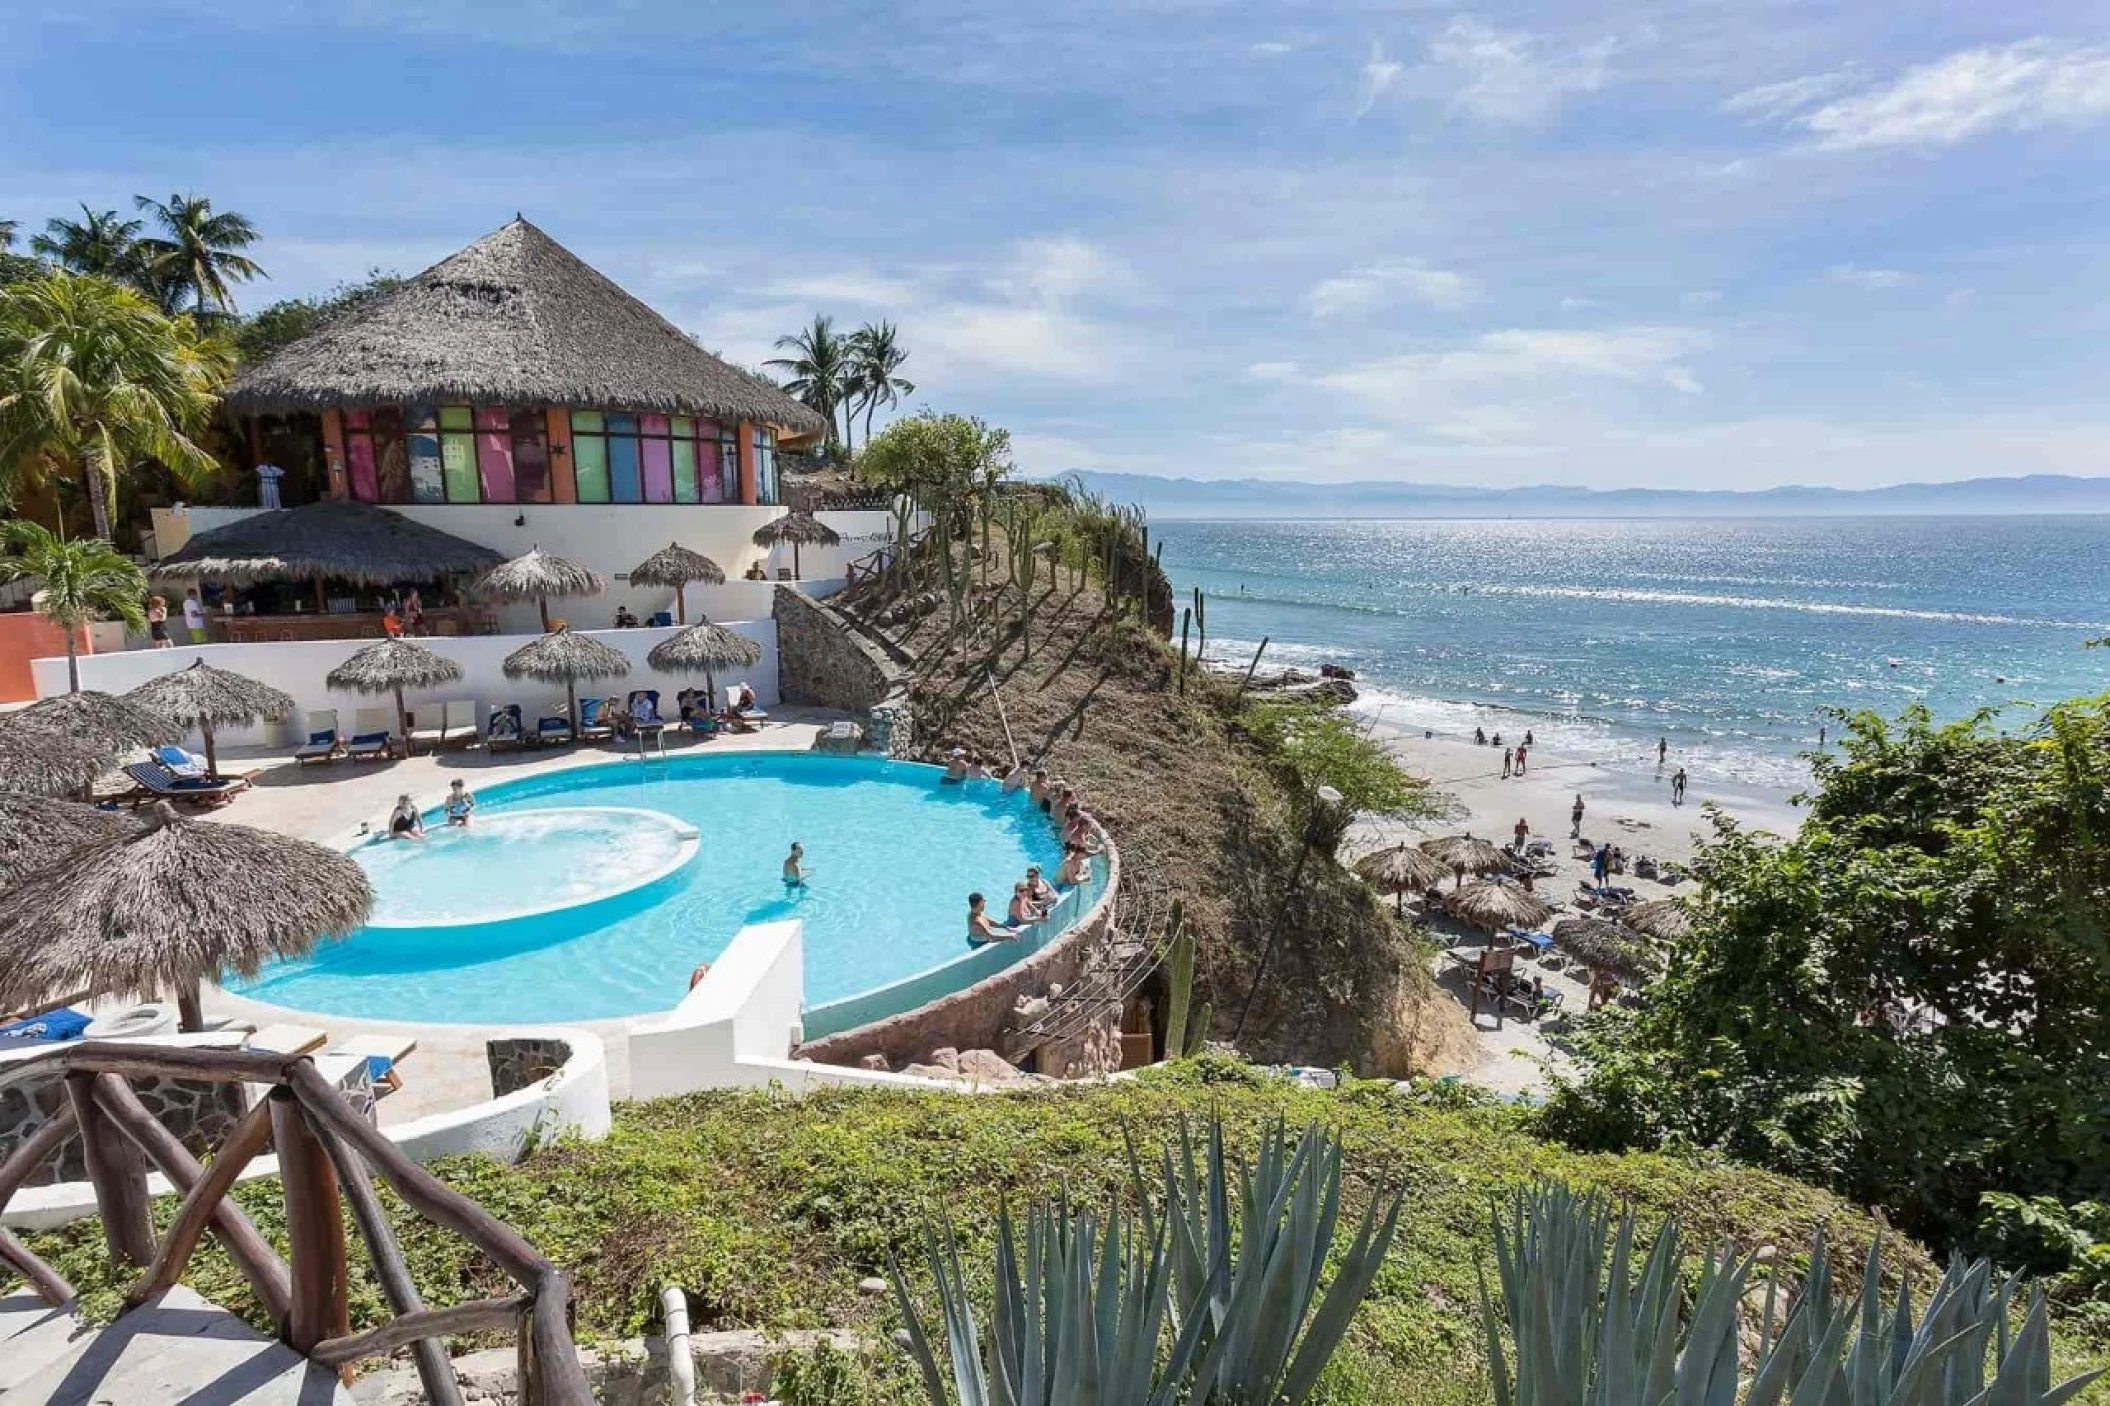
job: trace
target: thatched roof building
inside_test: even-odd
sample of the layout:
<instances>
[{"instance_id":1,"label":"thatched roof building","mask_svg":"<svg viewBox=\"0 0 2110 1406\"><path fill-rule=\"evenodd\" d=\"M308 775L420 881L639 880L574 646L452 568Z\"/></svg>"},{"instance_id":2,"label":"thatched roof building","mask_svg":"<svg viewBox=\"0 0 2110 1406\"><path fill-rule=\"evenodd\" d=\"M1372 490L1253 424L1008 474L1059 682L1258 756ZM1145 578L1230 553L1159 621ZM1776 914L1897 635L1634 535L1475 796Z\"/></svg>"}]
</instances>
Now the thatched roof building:
<instances>
[{"instance_id":1,"label":"thatched roof building","mask_svg":"<svg viewBox=\"0 0 2110 1406\"><path fill-rule=\"evenodd\" d=\"M346 317L338 318L240 374L225 397L230 408L251 413L435 403L507 406L607 407L770 424L799 434L823 429L817 414L764 381L708 353L676 327L524 219L516 219Z\"/></svg>"},{"instance_id":2,"label":"thatched roof building","mask_svg":"<svg viewBox=\"0 0 2110 1406\"><path fill-rule=\"evenodd\" d=\"M449 575L468 575L488 570L504 560L500 553L383 508L356 502L323 501L295 508L259 513L198 535L154 565L151 573L158 579L249 585L269 581L338 580L382 587L405 581L433 581Z\"/></svg>"}]
</instances>

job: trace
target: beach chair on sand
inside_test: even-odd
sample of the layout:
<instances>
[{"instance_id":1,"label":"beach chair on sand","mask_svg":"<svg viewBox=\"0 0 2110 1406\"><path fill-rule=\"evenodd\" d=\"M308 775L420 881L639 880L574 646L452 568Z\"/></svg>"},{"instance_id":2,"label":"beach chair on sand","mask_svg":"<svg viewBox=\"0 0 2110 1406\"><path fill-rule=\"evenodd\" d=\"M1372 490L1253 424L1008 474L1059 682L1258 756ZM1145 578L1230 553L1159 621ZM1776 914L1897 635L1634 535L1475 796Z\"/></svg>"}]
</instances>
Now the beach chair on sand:
<instances>
[{"instance_id":1,"label":"beach chair on sand","mask_svg":"<svg viewBox=\"0 0 2110 1406\"><path fill-rule=\"evenodd\" d=\"M306 719L308 741L293 753L296 765L304 765L310 762L329 762L344 754L344 747L340 737L337 712L331 708L310 712Z\"/></svg>"},{"instance_id":2,"label":"beach chair on sand","mask_svg":"<svg viewBox=\"0 0 2110 1406\"><path fill-rule=\"evenodd\" d=\"M594 697L580 700L580 724L577 737L581 742L607 740L613 736L615 730L604 718L607 702L605 698Z\"/></svg>"},{"instance_id":3,"label":"beach chair on sand","mask_svg":"<svg viewBox=\"0 0 2110 1406\"><path fill-rule=\"evenodd\" d=\"M218 779L177 777L159 762L147 761L126 766L123 771L135 783L135 790L124 797L135 805L151 800L166 799L201 806L222 804L252 784L245 778L228 778Z\"/></svg>"},{"instance_id":4,"label":"beach chair on sand","mask_svg":"<svg viewBox=\"0 0 2110 1406\"><path fill-rule=\"evenodd\" d=\"M352 760L369 759L392 759L395 753L395 744L387 710L376 708L360 708L355 715L354 735L346 745L346 753Z\"/></svg>"},{"instance_id":5,"label":"beach chair on sand","mask_svg":"<svg viewBox=\"0 0 2110 1406\"><path fill-rule=\"evenodd\" d=\"M485 735L486 750L496 751L511 748L518 748L524 745L522 718L522 710L517 703L491 705Z\"/></svg>"}]
</instances>

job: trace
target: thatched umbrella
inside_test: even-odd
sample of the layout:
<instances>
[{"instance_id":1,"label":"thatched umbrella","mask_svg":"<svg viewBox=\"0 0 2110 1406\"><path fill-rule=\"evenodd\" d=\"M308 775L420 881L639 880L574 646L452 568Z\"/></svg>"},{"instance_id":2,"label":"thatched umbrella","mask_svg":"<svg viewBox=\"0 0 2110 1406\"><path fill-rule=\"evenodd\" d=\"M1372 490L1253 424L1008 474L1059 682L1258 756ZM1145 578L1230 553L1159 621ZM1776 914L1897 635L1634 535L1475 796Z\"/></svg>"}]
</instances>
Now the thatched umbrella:
<instances>
[{"instance_id":1,"label":"thatched umbrella","mask_svg":"<svg viewBox=\"0 0 2110 1406\"><path fill-rule=\"evenodd\" d=\"M667 673L702 672L706 677L706 705L715 709L715 683L713 671L719 668L753 668L760 660L763 652L759 643L727 627L701 619L698 623L659 643L649 652L647 663L656 671Z\"/></svg>"},{"instance_id":2,"label":"thatched umbrella","mask_svg":"<svg viewBox=\"0 0 2110 1406\"><path fill-rule=\"evenodd\" d=\"M817 519L810 508L798 507L775 519L755 531L752 539L757 546L774 546L781 543L792 544L794 552L794 578L802 577L800 551L802 545L833 546L841 542L840 534Z\"/></svg>"},{"instance_id":3,"label":"thatched umbrella","mask_svg":"<svg viewBox=\"0 0 2110 1406\"><path fill-rule=\"evenodd\" d=\"M464 676L458 664L409 639L387 638L364 647L326 675L325 683L329 689L367 694L392 693L398 715L398 723L407 756L409 750L410 728L403 690L430 688L459 680Z\"/></svg>"},{"instance_id":4,"label":"thatched umbrella","mask_svg":"<svg viewBox=\"0 0 2110 1406\"><path fill-rule=\"evenodd\" d=\"M1683 904L1671 899L1657 899L1634 904L1620 914L1621 921L1635 932L1665 940L1675 940L1689 935L1692 929L1692 916Z\"/></svg>"},{"instance_id":5,"label":"thatched umbrella","mask_svg":"<svg viewBox=\"0 0 2110 1406\"><path fill-rule=\"evenodd\" d=\"M37 796L51 797L84 794L113 763L113 755L80 739L34 731L11 732L0 729L0 789Z\"/></svg>"},{"instance_id":6,"label":"thatched umbrella","mask_svg":"<svg viewBox=\"0 0 2110 1406\"><path fill-rule=\"evenodd\" d=\"M28 875L64 860L70 851L85 845L139 834L143 824L136 815L54 798L13 792L0 792L0 887L10 886Z\"/></svg>"},{"instance_id":7,"label":"thatched umbrella","mask_svg":"<svg viewBox=\"0 0 2110 1406\"><path fill-rule=\"evenodd\" d=\"M251 827L182 818L164 801L144 813L141 832L86 845L10 888L0 911L0 1008L18 1008L83 988L96 996L176 992L186 1030L200 1028L198 985L230 969L246 977L273 958L301 956L323 940L348 934L365 923L373 898L365 873L349 857L329 848Z\"/></svg>"},{"instance_id":8,"label":"thatched umbrella","mask_svg":"<svg viewBox=\"0 0 2110 1406\"><path fill-rule=\"evenodd\" d=\"M1468 835L1433 838L1422 842L1419 848L1457 873L1460 888L1465 875L1504 872L1510 867L1510 859L1506 852L1493 842Z\"/></svg>"},{"instance_id":9,"label":"thatched umbrella","mask_svg":"<svg viewBox=\"0 0 2110 1406\"><path fill-rule=\"evenodd\" d=\"M193 537L150 569L155 579L250 584L267 581L320 581L331 579L382 587L405 581L424 582L486 570L502 561L500 553L380 507L354 501L327 500L299 507L258 513Z\"/></svg>"},{"instance_id":10,"label":"thatched umbrella","mask_svg":"<svg viewBox=\"0 0 2110 1406\"><path fill-rule=\"evenodd\" d=\"M1584 965L1623 981L1638 982L1654 971L1655 963L1643 937L1621 924L1591 917L1573 917L1555 923L1550 932L1557 946Z\"/></svg>"},{"instance_id":11,"label":"thatched umbrella","mask_svg":"<svg viewBox=\"0 0 2110 1406\"><path fill-rule=\"evenodd\" d=\"M576 683L581 680L623 677L631 671L630 661L622 653L597 640L560 628L512 652L502 663L502 672L509 678L525 678L543 682L562 682L565 687L570 721L575 737L579 729Z\"/></svg>"},{"instance_id":12,"label":"thatched umbrella","mask_svg":"<svg viewBox=\"0 0 2110 1406\"><path fill-rule=\"evenodd\" d=\"M686 625L685 602L685 586L694 581L710 585L723 584L726 578L722 568L708 557L673 542L629 571L628 577L631 584L674 589L676 594L677 622Z\"/></svg>"},{"instance_id":13,"label":"thatched umbrella","mask_svg":"<svg viewBox=\"0 0 2110 1406\"><path fill-rule=\"evenodd\" d=\"M103 692L84 690L46 698L0 718L0 734L27 737L71 739L103 754L106 763L123 754L182 742L187 730L166 717L148 711L127 700Z\"/></svg>"},{"instance_id":14,"label":"thatched umbrella","mask_svg":"<svg viewBox=\"0 0 2110 1406\"><path fill-rule=\"evenodd\" d=\"M527 553L504 562L484 574L475 585L478 594L502 601L534 601L539 605L542 627L546 632L552 628L548 607L548 598L595 595L605 590L606 582L599 574L584 566L540 549L538 544Z\"/></svg>"},{"instance_id":15,"label":"thatched umbrella","mask_svg":"<svg viewBox=\"0 0 2110 1406\"><path fill-rule=\"evenodd\" d=\"M1356 861L1355 871L1380 892L1390 892L1395 895L1399 911L1403 913L1404 895L1408 892L1424 892L1453 874L1448 865L1415 847L1403 843L1367 854Z\"/></svg>"},{"instance_id":16,"label":"thatched umbrella","mask_svg":"<svg viewBox=\"0 0 2110 1406\"><path fill-rule=\"evenodd\" d=\"M1509 927L1535 927L1549 916L1552 910L1535 896L1518 885L1491 881L1480 881L1460 889L1449 898L1447 907L1451 913L1474 925L1496 931Z\"/></svg>"},{"instance_id":17,"label":"thatched umbrella","mask_svg":"<svg viewBox=\"0 0 2110 1406\"><path fill-rule=\"evenodd\" d=\"M297 704L289 694L240 674L212 666L199 659L189 666L154 678L125 694L125 699L144 711L200 731L209 775L218 778L215 729L224 726L248 726L264 720L278 721L292 714Z\"/></svg>"}]
</instances>

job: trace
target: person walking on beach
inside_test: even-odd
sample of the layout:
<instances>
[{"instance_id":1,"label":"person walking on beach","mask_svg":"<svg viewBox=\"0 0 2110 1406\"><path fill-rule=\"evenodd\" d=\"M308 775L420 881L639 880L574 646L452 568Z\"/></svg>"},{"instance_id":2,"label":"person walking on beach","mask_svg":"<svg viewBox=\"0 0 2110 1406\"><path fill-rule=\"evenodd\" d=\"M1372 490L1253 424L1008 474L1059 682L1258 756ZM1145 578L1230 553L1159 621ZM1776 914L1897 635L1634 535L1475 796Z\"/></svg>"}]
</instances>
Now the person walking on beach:
<instances>
[{"instance_id":1,"label":"person walking on beach","mask_svg":"<svg viewBox=\"0 0 2110 1406\"><path fill-rule=\"evenodd\" d=\"M1580 838L1580 833L1585 813L1585 804L1581 795L1577 792L1571 810L1571 838Z\"/></svg>"},{"instance_id":2,"label":"person walking on beach","mask_svg":"<svg viewBox=\"0 0 2110 1406\"><path fill-rule=\"evenodd\" d=\"M1514 754L1512 749L1505 748L1502 757L1501 779L1510 779L1513 773Z\"/></svg>"},{"instance_id":3,"label":"person walking on beach","mask_svg":"<svg viewBox=\"0 0 2110 1406\"><path fill-rule=\"evenodd\" d=\"M1520 816L1514 827L1514 849L1517 854L1523 854L1529 839L1530 829L1528 819Z\"/></svg>"},{"instance_id":4,"label":"person walking on beach","mask_svg":"<svg viewBox=\"0 0 2110 1406\"><path fill-rule=\"evenodd\" d=\"M1610 863L1610 846L1608 843L1598 848L1592 859L1592 873L1597 885L1602 887L1606 880Z\"/></svg>"},{"instance_id":5,"label":"person walking on beach","mask_svg":"<svg viewBox=\"0 0 2110 1406\"><path fill-rule=\"evenodd\" d=\"M1673 804L1681 806L1684 800L1687 788L1687 774L1682 765L1673 775L1671 786Z\"/></svg>"},{"instance_id":6,"label":"person walking on beach","mask_svg":"<svg viewBox=\"0 0 2110 1406\"><path fill-rule=\"evenodd\" d=\"M1658 748L1658 763L1659 769L1664 765L1667 755L1667 739L1659 735Z\"/></svg>"},{"instance_id":7,"label":"person walking on beach","mask_svg":"<svg viewBox=\"0 0 2110 1406\"><path fill-rule=\"evenodd\" d=\"M1520 776L1526 774L1529 743L1527 733L1527 742L1515 748L1515 775Z\"/></svg>"}]
</instances>

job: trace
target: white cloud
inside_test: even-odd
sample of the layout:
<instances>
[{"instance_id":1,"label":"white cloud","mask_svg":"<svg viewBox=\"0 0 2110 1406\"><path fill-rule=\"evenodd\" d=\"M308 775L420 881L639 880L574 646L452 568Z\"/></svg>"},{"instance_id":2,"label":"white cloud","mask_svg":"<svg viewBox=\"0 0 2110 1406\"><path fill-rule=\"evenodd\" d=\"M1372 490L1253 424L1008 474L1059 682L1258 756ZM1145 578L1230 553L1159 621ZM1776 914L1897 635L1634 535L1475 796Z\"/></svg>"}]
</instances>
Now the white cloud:
<instances>
[{"instance_id":1,"label":"white cloud","mask_svg":"<svg viewBox=\"0 0 2110 1406\"><path fill-rule=\"evenodd\" d=\"M1455 310L1472 302L1478 295L1478 284L1466 274L1431 266L1416 258L1367 266L1317 283L1306 296L1307 309L1317 318L1370 312L1402 298L1440 309Z\"/></svg>"},{"instance_id":2,"label":"white cloud","mask_svg":"<svg viewBox=\"0 0 2110 1406\"><path fill-rule=\"evenodd\" d=\"M1681 294L1681 303L1686 307L1692 309L1702 309L1718 305L1722 298L1721 291L1712 289L1694 289Z\"/></svg>"},{"instance_id":3,"label":"white cloud","mask_svg":"<svg viewBox=\"0 0 2110 1406\"><path fill-rule=\"evenodd\" d=\"M1253 43L1250 47L1252 52L1265 55L1280 55L1294 51L1295 46L1287 42L1279 41L1262 41Z\"/></svg>"},{"instance_id":4,"label":"white cloud","mask_svg":"<svg viewBox=\"0 0 2110 1406\"><path fill-rule=\"evenodd\" d=\"M1837 70L1753 87L1737 93L1722 104L1724 111L1763 120L1785 119L1849 90L1862 81L1855 65L1849 64Z\"/></svg>"},{"instance_id":5,"label":"white cloud","mask_svg":"<svg viewBox=\"0 0 2110 1406\"><path fill-rule=\"evenodd\" d=\"M817 304L824 311L838 304L859 308L895 310L912 305L918 298L918 286L906 279L853 271L840 271L778 279L764 286L760 291L767 296Z\"/></svg>"},{"instance_id":6,"label":"white cloud","mask_svg":"<svg viewBox=\"0 0 2110 1406\"><path fill-rule=\"evenodd\" d=\"M1560 298L1559 307L1565 311L1583 311L1596 309L1604 305L1599 300L1589 297L1572 295Z\"/></svg>"},{"instance_id":7,"label":"white cloud","mask_svg":"<svg viewBox=\"0 0 2110 1406\"><path fill-rule=\"evenodd\" d=\"M2057 126L2076 127L2110 120L2110 47L2085 47L2036 38L2007 45L1971 48L1907 70L1888 85L1829 102L1800 119L1822 148L1840 150L1923 145L1952 145L1991 132L2017 132Z\"/></svg>"},{"instance_id":8,"label":"white cloud","mask_svg":"<svg viewBox=\"0 0 2110 1406\"><path fill-rule=\"evenodd\" d=\"M1297 379L1300 373L1299 363L1292 361L1262 361L1253 363L1246 368L1244 375L1247 380L1256 382L1273 383L1291 382Z\"/></svg>"},{"instance_id":9,"label":"white cloud","mask_svg":"<svg viewBox=\"0 0 2110 1406\"><path fill-rule=\"evenodd\" d=\"M1454 74L1455 85L1450 97L1451 108L1487 125L1529 126L1546 119L1569 95L1598 91L1604 84L1606 61L1617 46L1610 39L1569 51L1557 51L1537 36L1497 28L1464 16L1453 20L1428 48L1429 62Z\"/></svg>"},{"instance_id":10,"label":"white cloud","mask_svg":"<svg viewBox=\"0 0 2110 1406\"><path fill-rule=\"evenodd\" d=\"M1368 114L1383 95L1392 88L1404 71L1404 64L1388 58L1381 42L1373 41L1369 57L1361 67L1361 93L1356 115L1358 119Z\"/></svg>"},{"instance_id":11,"label":"white cloud","mask_svg":"<svg viewBox=\"0 0 2110 1406\"><path fill-rule=\"evenodd\" d=\"M1914 281L1914 276L1907 271L1885 268L1866 268L1848 264L1830 266L1825 273L1827 281L1872 290L1885 290L1904 286Z\"/></svg>"},{"instance_id":12,"label":"white cloud","mask_svg":"<svg viewBox=\"0 0 2110 1406\"><path fill-rule=\"evenodd\" d=\"M992 288L1014 300L1052 305L1064 304L1085 295L1120 292L1134 285L1134 275L1121 260L1085 240L1069 236L1026 239L1018 244L1002 272L990 282Z\"/></svg>"}]
</instances>

